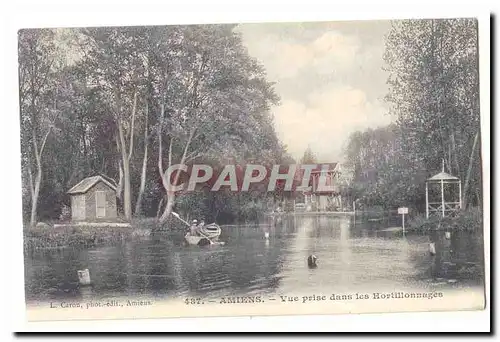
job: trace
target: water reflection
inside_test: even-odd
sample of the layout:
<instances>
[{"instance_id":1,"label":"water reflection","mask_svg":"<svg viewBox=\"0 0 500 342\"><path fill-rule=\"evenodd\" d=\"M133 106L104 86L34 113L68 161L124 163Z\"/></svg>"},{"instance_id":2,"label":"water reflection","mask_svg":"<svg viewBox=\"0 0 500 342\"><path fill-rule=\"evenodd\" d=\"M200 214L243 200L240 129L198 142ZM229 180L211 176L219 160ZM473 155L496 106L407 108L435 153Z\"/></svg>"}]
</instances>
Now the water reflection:
<instances>
[{"instance_id":1,"label":"water reflection","mask_svg":"<svg viewBox=\"0 0 500 342\"><path fill-rule=\"evenodd\" d=\"M483 266L481 237L466 233L454 233L447 240L443 232L427 236L406 236L381 230L383 223L356 222L350 217L304 216L290 216L278 218L269 218L253 225L225 227L221 239L227 242L225 246L201 248L182 246L182 236L153 235L148 239L114 246L85 250L38 251L25 257L26 295L28 301L34 301L67 298L107 298L124 295L169 297L183 295L219 296L233 294L261 294L265 292L302 292L311 289L320 292L395 289L410 287L424 288L441 284L449 286L479 285L483 276ZM79 288L76 270L89 268L93 284L90 288ZM318 257L318 269L308 269L306 259L312 253ZM428 245L433 240L436 244L437 255L431 257ZM264 238L267 231L270 238Z\"/></svg>"}]
</instances>

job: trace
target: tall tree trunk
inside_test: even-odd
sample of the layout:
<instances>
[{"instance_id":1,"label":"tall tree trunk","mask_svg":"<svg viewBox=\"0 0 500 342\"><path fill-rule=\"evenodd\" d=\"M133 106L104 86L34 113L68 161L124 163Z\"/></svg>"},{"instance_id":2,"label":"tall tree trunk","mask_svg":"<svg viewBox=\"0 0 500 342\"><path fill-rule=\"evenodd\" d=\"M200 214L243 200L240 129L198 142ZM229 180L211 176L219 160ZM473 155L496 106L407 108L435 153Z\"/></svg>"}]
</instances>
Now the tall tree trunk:
<instances>
[{"instance_id":1,"label":"tall tree trunk","mask_svg":"<svg viewBox=\"0 0 500 342\"><path fill-rule=\"evenodd\" d=\"M158 205L156 216L157 219L159 219L160 214L165 198L166 197L162 197Z\"/></svg>"},{"instance_id":2,"label":"tall tree trunk","mask_svg":"<svg viewBox=\"0 0 500 342\"><path fill-rule=\"evenodd\" d=\"M115 136L117 150L120 155L118 159L118 170L119 174L118 177L118 181L116 182L117 186L116 194L118 199L122 202L123 196L123 171L122 162L121 149L120 142L118 136Z\"/></svg>"},{"instance_id":3,"label":"tall tree trunk","mask_svg":"<svg viewBox=\"0 0 500 342\"><path fill-rule=\"evenodd\" d=\"M479 133L478 131L475 135L473 144L469 160L469 163L466 177L464 186L463 197L463 208L467 208L468 200L467 202L467 197L469 190L470 184L470 180L474 163L476 146L478 139Z\"/></svg>"},{"instance_id":4,"label":"tall tree trunk","mask_svg":"<svg viewBox=\"0 0 500 342\"><path fill-rule=\"evenodd\" d=\"M34 185L33 186L31 199L32 201L30 222L30 226L33 228L36 226L37 222L37 209L39 193L40 186L41 182L42 170L40 166L37 166L37 172Z\"/></svg>"},{"instance_id":5,"label":"tall tree trunk","mask_svg":"<svg viewBox=\"0 0 500 342\"><path fill-rule=\"evenodd\" d=\"M160 224L162 224L165 222L172 212L174 203L175 203L175 194L171 193L170 195L167 195L167 203L166 205L163 213L159 219Z\"/></svg>"},{"instance_id":6,"label":"tall tree trunk","mask_svg":"<svg viewBox=\"0 0 500 342\"><path fill-rule=\"evenodd\" d=\"M125 218L130 221L131 218L131 202L130 189L131 191L130 184L130 171L129 162L125 146L125 139L121 121L118 126L120 143L121 161L122 166L123 170L123 180L122 184L123 190L122 202Z\"/></svg>"},{"instance_id":7,"label":"tall tree trunk","mask_svg":"<svg viewBox=\"0 0 500 342\"><path fill-rule=\"evenodd\" d=\"M127 220L131 220L132 216L131 184L130 165L130 161L132 156L133 148L133 142L135 115L136 111L137 97L137 92L134 95L134 101L132 113L129 144L128 154L127 151L125 138L125 134L123 128L123 122L119 119L118 124L119 138L121 155L123 170L123 206L125 218Z\"/></svg>"},{"instance_id":8,"label":"tall tree trunk","mask_svg":"<svg viewBox=\"0 0 500 342\"><path fill-rule=\"evenodd\" d=\"M116 191L118 199L121 201L122 201L123 197L123 169L121 159L118 164L119 172L119 179L117 185L117 191Z\"/></svg>"},{"instance_id":9,"label":"tall tree trunk","mask_svg":"<svg viewBox=\"0 0 500 342\"><path fill-rule=\"evenodd\" d=\"M136 204L135 211L135 216L139 216L141 213L142 201L145 188L146 180L147 169L148 151L148 108L146 108L146 118L144 134L144 154L142 166L140 185L139 191Z\"/></svg>"},{"instance_id":10,"label":"tall tree trunk","mask_svg":"<svg viewBox=\"0 0 500 342\"><path fill-rule=\"evenodd\" d=\"M453 132L452 131L451 138L452 148L453 152L455 165L456 169L456 176L460 177L461 171L458 159L458 155L456 147L455 137Z\"/></svg>"},{"instance_id":11,"label":"tall tree trunk","mask_svg":"<svg viewBox=\"0 0 500 342\"><path fill-rule=\"evenodd\" d=\"M130 173L130 165L128 161L125 157L123 163L123 185L124 183L123 190L123 206L125 218L128 220L130 220L132 216L131 203L131 196Z\"/></svg>"},{"instance_id":12,"label":"tall tree trunk","mask_svg":"<svg viewBox=\"0 0 500 342\"><path fill-rule=\"evenodd\" d=\"M38 149L37 137L34 130L32 135L33 141L33 145L36 162L37 170L36 177L33 183L31 167L30 165L28 169L30 177L31 187L31 207L30 226L35 227L37 223L37 212L39 192L41 184L42 176L42 166L41 159L46 142L51 130L50 126L43 139L40 149Z\"/></svg>"},{"instance_id":13,"label":"tall tree trunk","mask_svg":"<svg viewBox=\"0 0 500 342\"><path fill-rule=\"evenodd\" d=\"M476 192L475 192L477 203L477 204L481 209L483 205L482 204L482 200L480 192L480 190L476 188Z\"/></svg>"},{"instance_id":14,"label":"tall tree trunk","mask_svg":"<svg viewBox=\"0 0 500 342\"><path fill-rule=\"evenodd\" d=\"M146 181L147 167L147 159L148 151L147 146L144 151L144 155L141 174L140 186L136 203L135 210L135 216L140 216L141 214L142 206L142 202L144 194Z\"/></svg>"},{"instance_id":15,"label":"tall tree trunk","mask_svg":"<svg viewBox=\"0 0 500 342\"><path fill-rule=\"evenodd\" d=\"M163 224L172 212L175 201L175 192L170 190L169 189L168 185L170 181L163 172L161 165L161 154L159 160L159 165L162 182L163 186L167 193L167 203L164 211L162 215L159 220L159 224ZM185 163L187 155L187 153L196 130L196 129L191 130L191 131L185 146L182 157L180 163L181 165ZM169 166L171 166L172 158L172 145L173 141L171 139L169 149ZM176 172L173 184L176 186L180 176L180 172ZM161 144L160 146L160 154L161 152Z\"/></svg>"}]
</instances>

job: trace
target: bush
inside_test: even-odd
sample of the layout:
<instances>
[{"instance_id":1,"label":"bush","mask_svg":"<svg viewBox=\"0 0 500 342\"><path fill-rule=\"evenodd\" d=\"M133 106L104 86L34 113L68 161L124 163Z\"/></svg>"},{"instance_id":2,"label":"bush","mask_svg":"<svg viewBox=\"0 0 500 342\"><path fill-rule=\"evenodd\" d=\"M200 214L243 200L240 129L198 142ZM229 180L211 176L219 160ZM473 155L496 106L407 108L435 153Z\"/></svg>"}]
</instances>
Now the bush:
<instances>
[{"instance_id":1,"label":"bush","mask_svg":"<svg viewBox=\"0 0 500 342\"><path fill-rule=\"evenodd\" d=\"M472 232L481 230L482 226L482 211L478 208L471 208L467 210L459 212L456 216L443 218L439 216L433 216L426 220L425 214L422 214L415 217L408 223L408 230L411 230L420 232L424 232L436 230L457 231L470 231Z\"/></svg>"}]
</instances>

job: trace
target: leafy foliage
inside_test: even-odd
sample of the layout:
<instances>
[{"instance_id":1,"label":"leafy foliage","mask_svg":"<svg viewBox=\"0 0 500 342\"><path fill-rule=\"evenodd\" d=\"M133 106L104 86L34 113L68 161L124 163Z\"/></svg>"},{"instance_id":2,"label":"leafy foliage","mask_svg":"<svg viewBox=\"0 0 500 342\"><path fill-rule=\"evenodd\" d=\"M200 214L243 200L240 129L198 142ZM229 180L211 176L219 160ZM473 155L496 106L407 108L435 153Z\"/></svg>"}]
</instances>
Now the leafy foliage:
<instances>
[{"instance_id":1,"label":"leafy foliage","mask_svg":"<svg viewBox=\"0 0 500 342\"><path fill-rule=\"evenodd\" d=\"M272 164L290 159L275 133L270 107L280 102L261 65L248 55L233 25L193 25L157 27L121 27L24 31L20 33L20 63L23 168L23 184L28 200L31 188L27 165L34 166L35 158L32 149L34 136L40 144L48 127L54 127L46 142L41 169L45 177L40 181L39 212L39 219L55 219L60 216L63 205L70 203L65 191L84 177L100 173L115 180L119 187L120 204L125 216L130 219L132 205L140 196L139 215L155 216L162 211L161 204L165 194L158 163L164 168L185 158L184 163L204 162L217 166L228 162ZM214 216L237 212L236 206L247 202L266 201L222 192L208 195L196 192L176 198L178 209L202 215L217 206ZM25 206L28 210L31 204L27 200Z\"/></svg>"}]
</instances>

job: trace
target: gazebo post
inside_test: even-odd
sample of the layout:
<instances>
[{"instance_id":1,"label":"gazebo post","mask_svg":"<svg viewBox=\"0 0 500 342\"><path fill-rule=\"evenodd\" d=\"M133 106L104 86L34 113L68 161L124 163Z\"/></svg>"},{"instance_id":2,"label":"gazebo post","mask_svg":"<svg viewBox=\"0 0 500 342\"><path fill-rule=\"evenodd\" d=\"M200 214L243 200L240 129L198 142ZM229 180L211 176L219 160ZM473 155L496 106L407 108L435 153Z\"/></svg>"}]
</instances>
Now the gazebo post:
<instances>
[{"instance_id":1,"label":"gazebo post","mask_svg":"<svg viewBox=\"0 0 500 342\"><path fill-rule=\"evenodd\" d=\"M441 180L441 186L442 208L442 216L445 217L445 208L444 191L444 182L445 181Z\"/></svg>"},{"instance_id":2,"label":"gazebo post","mask_svg":"<svg viewBox=\"0 0 500 342\"><path fill-rule=\"evenodd\" d=\"M425 187L426 204L426 217L428 220L429 216L429 209L428 192L428 183L426 180Z\"/></svg>"}]
</instances>

